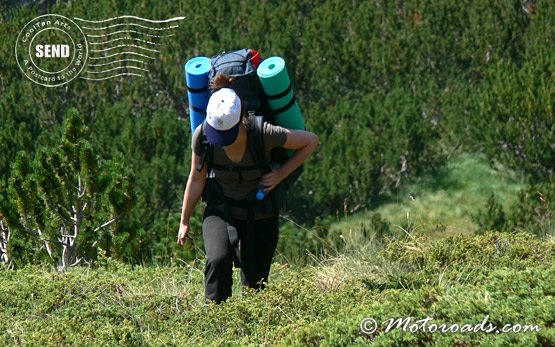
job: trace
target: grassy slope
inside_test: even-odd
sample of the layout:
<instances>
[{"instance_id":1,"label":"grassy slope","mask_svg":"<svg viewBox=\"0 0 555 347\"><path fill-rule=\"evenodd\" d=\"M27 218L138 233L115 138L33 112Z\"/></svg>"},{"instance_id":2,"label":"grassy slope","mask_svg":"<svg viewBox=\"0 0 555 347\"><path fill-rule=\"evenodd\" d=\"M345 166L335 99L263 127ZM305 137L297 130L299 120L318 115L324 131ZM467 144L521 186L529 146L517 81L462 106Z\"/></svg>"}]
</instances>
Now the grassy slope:
<instances>
[{"instance_id":1,"label":"grassy slope","mask_svg":"<svg viewBox=\"0 0 555 347\"><path fill-rule=\"evenodd\" d=\"M311 266L293 267L287 263L274 264L269 287L262 293L241 295L237 269L235 275L234 296L222 306L205 305L203 298L203 264L133 269L109 259L102 260L95 269L77 268L65 274L55 273L45 268L30 267L16 271L0 271L0 320L4 329L0 331L0 345L247 345L367 345L369 341L378 346L401 345L544 345L555 345L555 239L544 240L527 234L498 234L472 235L473 225L469 216L483 206L490 192L495 192L500 201L510 204L522 184L518 177L504 170L493 170L479 157L464 155L452 162L440 184L431 185L432 179L421 179L399 194L397 199L373 211L409 230L423 231L385 242L372 238L362 239L357 233L361 225L368 222L364 214L351 216L332 226L331 231L342 231L346 242L340 255L333 257L312 257ZM385 332L383 324L375 334L365 335L360 330L360 320L371 316L379 322L398 317L433 318L435 323L479 324L487 314L496 326L507 324L538 324L542 330L538 333L448 333L442 334L406 333L399 330ZM400 198L415 192L416 200ZM443 222L445 231L433 227ZM407 212L412 226L406 224Z\"/></svg>"},{"instance_id":2,"label":"grassy slope","mask_svg":"<svg viewBox=\"0 0 555 347\"><path fill-rule=\"evenodd\" d=\"M345 218L332 225L331 230L340 230L355 233L368 223L370 214L378 213L384 218L391 222L393 226L402 226L406 228L409 224L413 228L421 228L433 237L473 233L477 227L470 217L484 207L490 195L494 192L497 199L506 207L516 200L519 191L524 185L523 179L513 172L502 167L492 169L483 156L464 154L457 157L448 164L445 172L434 177L422 178L402 189L400 193L375 210L352 215Z\"/></svg>"},{"instance_id":3,"label":"grassy slope","mask_svg":"<svg viewBox=\"0 0 555 347\"><path fill-rule=\"evenodd\" d=\"M99 346L122 345L182 346L187 345L367 345L370 341L379 346L402 345L478 345L555 345L555 242L521 234L488 234L479 236L461 236L445 238L432 242L422 237L390 243L376 255L364 245L340 257L322 260L318 266L294 268L276 264L272 271L272 281L265 292L234 297L220 306L204 305L202 295L202 272L194 267L131 268L105 259L97 269L77 268L65 274L54 273L46 269L30 267L16 271L0 271L0 322L0 345L95 345ZM358 328L363 317L372 317L380 323L390 318L411 316L419 320L431 315L435 323L479 324L487 314L489 321L499 326L506 324L538 324L542 330L538 333L447 333L443 334L405 333L399 330L386 333L383 326L374 334L366 335Z\"/></svg>"}]
</instances>

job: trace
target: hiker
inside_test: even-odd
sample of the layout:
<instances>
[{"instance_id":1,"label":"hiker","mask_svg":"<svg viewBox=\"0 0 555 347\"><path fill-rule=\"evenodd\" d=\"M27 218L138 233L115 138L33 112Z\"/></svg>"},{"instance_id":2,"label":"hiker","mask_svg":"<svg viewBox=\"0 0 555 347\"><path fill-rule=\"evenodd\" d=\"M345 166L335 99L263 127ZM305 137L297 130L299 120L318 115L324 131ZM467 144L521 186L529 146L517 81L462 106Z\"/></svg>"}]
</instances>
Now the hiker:
<instances>
[{"instance_id":1,"label":"hiker","mask_svg":"<svg viewBox=\"0 0 555 347\"><path fill-rule=\"evenodd\" d=\"M263 123L263 143L267 156L273 147L281 147L297 151L283 165L264 174L256 167L252 152L249 148L249 119L244 102L233 89L233 78L220 74L213 81L211 87L213 91L206 108L206 119L202 125L197 127L193 135L191 167L183 199L182 212L177 242L182 246L190 230L189 219L200 197L208 195L217 195L208 199L203 218L202 231L206 254L205 283L205 294L207 301L222 302L232 295L232 271L233 263L240 263L242 284L254 289L262 289L267 282L273 255L277 246L279 229L277 211L269 212L251 211L248 202L254 200L247 198L260 190L268 197L275 187L306 160L319 143L318 137L311 132L284 128L267 123ZM211 169L214 178L208 178L209 171L206 152L203 148L203 132L205 140L214 148L211 154L213 162ZM246 237L249 228L253 228L252 239ZM226 170L226 167L243 167L243 170ZM252 256L248 256L249 249Z\"/></svg>"}]
</instances>

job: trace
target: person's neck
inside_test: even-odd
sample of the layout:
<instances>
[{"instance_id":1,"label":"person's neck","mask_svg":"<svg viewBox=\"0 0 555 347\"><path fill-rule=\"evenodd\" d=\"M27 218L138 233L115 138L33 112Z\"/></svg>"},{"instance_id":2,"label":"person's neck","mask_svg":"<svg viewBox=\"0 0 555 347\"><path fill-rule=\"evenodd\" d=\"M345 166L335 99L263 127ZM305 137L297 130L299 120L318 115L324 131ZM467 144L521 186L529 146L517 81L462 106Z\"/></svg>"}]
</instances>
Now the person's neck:
<instances>
[{"instance_id":1,"label":"person's neck","mask_svg":"<svg viewBox=\"0 0 555 347\"><path fill-rule=\"evenodd\" d=\"M234 143L226 147L233 150L243 148L246 142L247 137L246 134L246 130L244 126L240 124L239 128L239 132L237 138Z\"/></svg>"},{"instance_id":2,"label":"person's neck","mask_svg":"<svg viewBox=\"0 0 555 347\"><path fill-rule=\"evenodd\" d=\"M246 149L247 135L245 127L241 124L239 128L239 133L235 142L228 146L223 147L224 150L233 161L240 161L242 158Z\"/></svg>"}]
</instances>

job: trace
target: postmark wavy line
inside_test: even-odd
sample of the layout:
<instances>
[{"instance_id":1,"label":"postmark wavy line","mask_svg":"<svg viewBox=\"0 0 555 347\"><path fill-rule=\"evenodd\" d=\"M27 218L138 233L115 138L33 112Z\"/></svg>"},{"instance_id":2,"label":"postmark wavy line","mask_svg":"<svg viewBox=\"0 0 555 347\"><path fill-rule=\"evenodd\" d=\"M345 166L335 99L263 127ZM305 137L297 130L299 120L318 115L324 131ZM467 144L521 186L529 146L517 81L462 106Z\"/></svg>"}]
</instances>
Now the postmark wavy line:
<instances>
[{"instance_id":1,"label":"postmark wavy line","mask_svg":"<svg viewBox=\"0 0 555 347\"><path fill-rule=\"evenodd\" d=\"M104 30L113 28L121 26L135 26L140 27L146 29L158 31L168 30L176 28L180 27L178 26L180 25L175 25L167 27L160 28L150 27L135 23L123 23L119 24L116 24L110 25L106 27L97 28L93 27L87 27L83 26L81 27L82 29L91 30Z\"/></svg>"},{"instance_id":2,"label":"postmark wavy line","mask_svg":"<svg viewBox=\"0 0 555 347\"><path fill-rule=\"evenodd\" d=\"M123 48L121 47L136 48L141 49L153 52L160 52L160 51L155 49L147 48L141 46L129 44L130 45L127 45L123 44L125 45L120 45L113 47L103 49L95 50L91 49L90 52L98 53L99 52L106 52L114 49Z\"/></svg>"},{"instance_id":3,"label":"postmark wavy line","mask_svg":"<svg viewBox=\"0 0 555 347\"><path fill-rule=\"evenodd\" d=\"M99 35L85 34L89 38L97 38L106 37L117 34L122 33L134 33L143 35L151 37L161 38L166 37L175 36L174 34L160 35L155 35L138 31L132 30L123 30L121 31L116 31L116 32Z\"/></svg>"},{"instance_id":4,"label":"postmark wavy line","mask_svg":"<svg viewBox=\"0 0 555 347\"><path fill-rule=\"evenodd\" d=\"M87 64L87 66L93 67L97 67L109 65L127 61L132 62L141 63L146 65L148 63L141 60L135 59L122 59L114 61L100 64Z\"/></svg>"},{"instance_id":5,"label":"postmark wavy line","mask_svg":"<svg viewBox=\"0 0 555 347\"><path fill-rule=\"evenodd\" d=\"M73 18L76 20L84 22L93 23L102 23L116 20L121 19L133 19L140 20L152 23L166 23L185 19L187 17L176 17L164 20L153 20L134 16L130 15L122 15L124 16L120 16L107 19L103 20L88 20L75 17Z\"/></svg>"},{"instance_id":6,"label":"postmark wavy line","mask_svg":"<svg viewBox=\"0 0 555 347\"><path fill-rule=\"evenodd\" d=\"M91 60L95 60L108 58L113 57L119 55L126 55L124 54L136 55L150 59L154 60L155 58L147 55L135 52L129 51L125 51L127 52L121 52L105 56L99 57L90 57L87 59Z\"/></svg>"},{"instance_id":7,"label":"postmark wavy line","mask_svg":"<svg viewBox=\"0 0 555 347\"><path fill-rule=\"evenodd\" d=\"M105 80L113 78L120 76L132 76L143 77L142 75L133 73L120 73L122 74L118 74L106 77L100 78L92 78L80 76L81 79L97 81Z\"/></svg>"},{"instance_id":8,"label":"postmark wavy line","mask_svg":"<svg viewBox=\"0 0 555 347\"><path fill-rule=\"evenodd\" d=\"M130 68L131 69L141 70L147 72L149 70L142 68L129 65L128 65L126 66L116 67L111 69L100 71L85 71L86 73L93 74L99 74L113 71L118 70Z\"/></svg>"},{"instance_id":9,"label":"postmark wavy line","mask_svg":"<svg viewBox=\"0 0 555 347\"><path fill-rule=\"evenodd\" d=\"M136 38L128 37L121 37L123 38L118 38L103 42L88 42L88 44L93 45L102 45L107 44L118 41L125 40L130 40L137 41L149 44L151 45L160 46L160 44L159 43L155 43L148 41Z\"/></svg>"}]
</instances>

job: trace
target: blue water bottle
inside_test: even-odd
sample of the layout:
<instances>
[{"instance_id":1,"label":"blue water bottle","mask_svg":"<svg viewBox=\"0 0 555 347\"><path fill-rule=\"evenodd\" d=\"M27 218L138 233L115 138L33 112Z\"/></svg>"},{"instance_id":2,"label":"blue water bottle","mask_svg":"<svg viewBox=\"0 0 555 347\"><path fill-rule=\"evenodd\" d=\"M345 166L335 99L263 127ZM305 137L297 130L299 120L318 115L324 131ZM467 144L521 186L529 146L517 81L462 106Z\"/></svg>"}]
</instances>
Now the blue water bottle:
<instances>
[{"instance_id":1,"label":"blue water bottle","mask_svg":"<svg viewBox=\"0 0 555 347\"><path fill-rule=\"evenodd\" d=\"M264 190L264 186L263 185L259 185L258 190L256 195L256 199L260 201L264 199L265 194Z\"/></svg>"}]
</instances>

